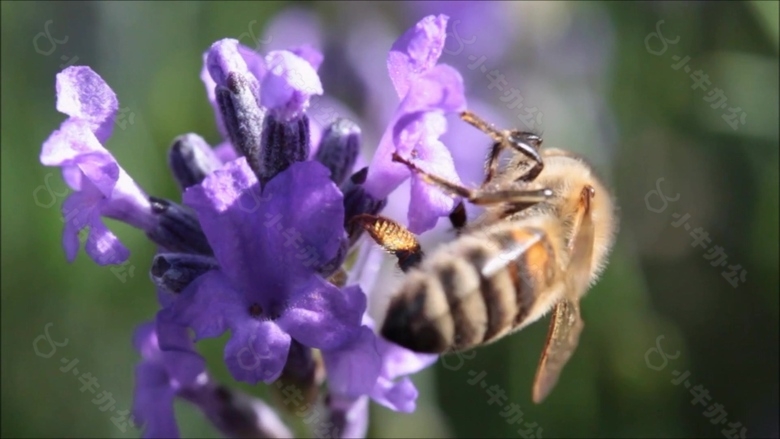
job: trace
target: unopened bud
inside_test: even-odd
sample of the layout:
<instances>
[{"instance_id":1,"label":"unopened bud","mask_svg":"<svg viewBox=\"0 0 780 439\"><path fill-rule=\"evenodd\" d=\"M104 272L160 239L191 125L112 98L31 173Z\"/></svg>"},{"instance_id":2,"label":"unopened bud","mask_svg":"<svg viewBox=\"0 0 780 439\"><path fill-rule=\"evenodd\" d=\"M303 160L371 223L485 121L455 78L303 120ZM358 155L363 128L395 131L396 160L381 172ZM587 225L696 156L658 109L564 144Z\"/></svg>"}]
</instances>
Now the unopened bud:
<instances>
[{"instance_id":1,"label":"unopened bud","mask_svg":"<svg viewBox=\"0 0 780 439\"><path fill-rule=\"evenodd\" d=\"M184 190L189 187L201 183L206 176L221 166L221 162L213 150L206 142L203 138L195 134L190 133L177 137L174 141L169 151L168 162L171 169L181 189Z\"/></svg>"},{"instance_id":2,"label":"unopened bud","mask_svg":"<svg viewBox=\"0 0 780 439\"><path fill-rule=\"evenodd\" d=\"M262 131L261 154L262 160L260 180L264 182L270 181L274 176L288 168L293 163L307 160L310 148L310 142L309 121L307 115L302 115L289 121L280 120L273 114L267 114L264 121Z\"/></svg>"},{"instance_id":3,"label":"unopened bud","mask_svg":"<svg viewBox=\"0 0 780 439\"><path fill-rule=\"evenodd\" d=\"M153 228L147 231L147 236L166 251L171 252L197 254L211 256L213 252L193 210L185 206L180 205L168 200L155 197L149 197L153 213L157 222Z\"/></svg>"},{"instance_id":4,"label":"unopened bud","mask_svg":"<svg viewBox=\"0 0 780 439\"><path fill-rule=\"evenodd\" d=\"M173 293L180 293L196 279L200 276L211 270L218 268L218 264L216 259L207 256L179 253L162 253L155 256L152 263L151 274L152 279L157 286Z\"/></svg>"},{"instance_id":5,"label":"unopened bud","mask_svg":"<svg viewBox=\"0 0 780 439\"><path fill-rule=\"evenodd\" d=\"M350 174L355 163L360 149L360 141L361 131L357 124L347 119L339 118L326 128L322 136L319 147L316 154L316 160L325 165L331 172L331 178L337 185L341 185Z\"/></svg>"},{"instance_id":6,"label":"unopened bud","mask_svg":"<svg viewBox=\"0 0 780 439\"><path fill-rule=\"evenodd\" d=\"M256 80L251 80L242 74L235 72L230 72L227 76L227 87L216 85L216 96L223 119L231 141L236 150L246 157L248 164L256 175L260 176L262 167L262 156L261 141L265 112L258 104L256 97L259 92Z\"/></svg>"}]
</instances>

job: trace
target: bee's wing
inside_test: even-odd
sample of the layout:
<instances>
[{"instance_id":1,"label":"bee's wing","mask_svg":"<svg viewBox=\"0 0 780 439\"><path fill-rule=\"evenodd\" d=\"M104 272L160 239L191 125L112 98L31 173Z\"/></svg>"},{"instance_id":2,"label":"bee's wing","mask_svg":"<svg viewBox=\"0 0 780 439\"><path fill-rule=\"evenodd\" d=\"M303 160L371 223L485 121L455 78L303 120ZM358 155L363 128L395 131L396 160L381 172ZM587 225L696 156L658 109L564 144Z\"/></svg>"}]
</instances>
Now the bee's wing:
<instances>
[{"instance_id":1,"label":"bee's wing","mask_svg":"<svg viewBox=\"0 0 780 439\"><path fill-rule=\"evenodd\" d=\"M533 402L538 403L545 399L557 382L560 373L578 345L579 337L584 325L580 317L579 302L565 299L557 303L554 309L548 334L544 350L538 367L533 389Z\"/></svg>"},{"instance_id":2,"label":"bee's wing","mask_svg":"<svg viewBox=\"0 0 780 439\"><path fill-rule=\"evenodd\" d=\"M582 190L578 216L575 225L575 234L569 245L571 256L568 269L565 297L555 305L547 338L537 371L533 391L533 399L535 403L540 403L550 392L557 382L560 373L578 345L579 337L584 325L580 315L579 299L589 284L594 235L594 228L590 212L590 201L593 194L591 187L586 187Z\"/></svg>"}]
</instances>

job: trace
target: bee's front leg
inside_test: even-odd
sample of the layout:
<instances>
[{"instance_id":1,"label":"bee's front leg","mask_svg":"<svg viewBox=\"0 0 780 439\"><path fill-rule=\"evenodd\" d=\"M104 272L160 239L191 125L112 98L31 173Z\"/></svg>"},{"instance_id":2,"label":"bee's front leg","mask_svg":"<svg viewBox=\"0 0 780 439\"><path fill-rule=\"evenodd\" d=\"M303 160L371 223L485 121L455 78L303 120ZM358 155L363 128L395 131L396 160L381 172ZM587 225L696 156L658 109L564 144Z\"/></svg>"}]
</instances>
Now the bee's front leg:
<instances>
[{"instance_id":1,"label":"bee's front leg","mask_svg":"<svg viewBox=\"0 0 780 439\"><path fill-rule=\"evenodd\" d=\"M399 268L405 272L419 265L423 258L424 254L415 235L400 224L388 218L376 215L363 214L355 216L350 222L358 223L369 234L374 241L387 251L397 256Z\"/></svg>"},{"instance_id":2,"label":"bee's front leg","mask_svg":"<svg viewBox=\"0 0 780 439\"><path fill-rule=\"evenodd\" d=\"M405 165L428 183L437 186L442 190L452 195L461 197L476 205L491 205L505 203L523 205L525 204L530 205L544 201L550 198L553 194L552 190L545 188L532 188L528 182L528 189L495 189L489 188L471 189L464 186L453 183L441 177L424 171L409 160L393 152L392 160Z\"/></svg>"}]
</instances>

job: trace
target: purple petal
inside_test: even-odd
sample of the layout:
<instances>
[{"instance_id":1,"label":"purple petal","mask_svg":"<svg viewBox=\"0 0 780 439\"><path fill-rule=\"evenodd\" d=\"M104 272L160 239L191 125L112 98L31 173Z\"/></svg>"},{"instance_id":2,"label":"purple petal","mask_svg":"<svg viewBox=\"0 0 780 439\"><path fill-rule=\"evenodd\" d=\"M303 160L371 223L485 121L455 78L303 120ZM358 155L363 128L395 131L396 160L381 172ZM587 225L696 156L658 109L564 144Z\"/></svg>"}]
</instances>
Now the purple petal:
<instances>
[{"instance_id":1,"label":"purple petal","mask_svg":"<svg viewBox=\"0 0 780 439\"><path fill-rule=\"evenodd\" d=\"M65 222L63 230L63 245L66 255L68 261L73 263L80 247L79 234L80 230L92 222L97 213L95 212L96 204L99 200L95 200L94 194L87 192L74 192L69 195L62 205L62 212Z\"/></svg>"},{"instance_id":2,"label":"purple petal","mask_svg":"<svg viewBox=\"0 0 780 439\"><path fill-rule=\"evenodd\" d=\"M393 380L399 377L416 373L434 364L440 357L436 354L419 354L395 344L378 337L377 346L383 361L381 375L388 379Z\"/></svg>"},{"instance_id":3,"label":"purple petal","mask_svg":"<svg viewBox=\"0 0 780 439\"><path fill-rule=\"evenodd\" d=\"M155 324L154 328L157 339L156 343L159 350L164 351L169 351L173 350L194 352L194 342L186 326L181 325L174 322L172 313L170 309L164 309L159 311L154 322Z\"/></svg>"},{"instance_id":4,"label":"purple petal","mask_svg":"<svg viewBox=\"0 0 780 439\"><path fill-rule=\"evenodd\" d=\"M225 275L220 270L213 270L201 276L182 292L171 308L171 319L176 323L190 327L195 331L196 339L218 337L233 325L237 321L241 321L249 318L243 295L234 289Z\"/></svg>"},{"instance_id":5,"label":"purple petal","mask_svg":"<svg viewBox=\"0 0 780 439\"><path fill-rule=\"evenodd\" d=\"M375 388L370 397L376 402L392 410L407 413L412 413L416 408L416 400L418 395L418 391L412 382L408 377L405 377L396 382L382 378L379 379Z\"/></svg>"},{"instance_id":6,"label":"purple petal","mask_svg":"<svg viewBox=\"0 0 780 439\"><path fill-rule=\"evenodd\" d=\"M214 151L218 158L224 163L237 159L239 156L233 146L228 140L214 147Z\"/></svg>"},{"instance_id":7,"label":"purple petal","mask_svg":"<svg viewBox=\"0 0 780 439\"><path fill-rule=\"evenodd\" d=\"M296 55L305 60L317 71L324 59L323 55L318 49L313 46L309 44L304 44L292 47L288 50Z\"/></svg>"},{"instance_id":8,"label":"purple petal","mask_svg":"<svg viewBox=\"0 0 780 439\"><path fill-rule=\"evenodd\" d=\"M85 251L98 265L111 265L120 264L129 258L129 251L110 230L109 231L98 217L94 217L90 225L90 231L85 246Z\"/></svg>"},{"instance_id":9,"label":"purple petal","mask_svg":"<svg viewBox=\"0 0 780 439\"><path fill-rule=\"evenodd\" d=\"M382 359L377 350L377 338L372 329L364 325L360 330L358 338L345 347L334 351L322 351L323 358L327 369L329 392L352 398L356 398L370 393L376 384L382 365Z\"/></svg>"},{"instance_id":10,"label":"purple petal","mask_svg":"<svg viewBox=\"0 0 780 439\"><path fill-rule=\"evenodd\" d=\"M415 77L433 68L441 55L445 42L448 17L444 15L435 16L431 15L424 18L413 27L406 31L393 45L387 59L387 65L390 77L399 97L403 98L407 93Z\"/></svg>"},{"instance_id":11,"label":"purple petal","mask_svg":"<svg viewBox=\"0 0 780 439\"><path fill-rule=\"evenodd\" d=\"M151 358L159 351L158 346L156 332L156 321L149 321L137 326L133 333L132 342L134 349L140 353L143 358Z\"/></svg>"},{"instance_id":12,"label":"purple petal","mask_svg":"<svg viewBox=\"0 0 780 439\"><path fill-rule=\"evenodd\" d=\"M92 186L105 198L111 197L120 176L121 169L113 157L107 154L89 154L91 155L81 157L77 166ZM83 178L81 184L82 191L87 189Z\"/></svg>"},{"instance_id":13,"label":"purple petal","mask_svg":"<svg viewBox=\"0 0 780 439\"><path fill-rule=\"evenodd\" d=\"M462 80L458 72L448 66L440 65L418 77L397 110L394 120L385 132L369 167L369 174L363 187L378 200L386 197L411 175L409 169L402 165L391 161L392 154L396 152L409 158L413 150L424 150L425 144L438 143L437 139L446 129L446 121L440 113L465 110L465 99Z\"/></svg>"},{"instance_id":14,"label":"purple petal","mask_svg":"<svg viewBox=\"0 0 780 439\"><path fill-rule=\"evenodd\" d=\"M238 51L245 63L249 72L260 82L266 73L267 69L264 58L257 52L252 50L252 49L243 45L238 45Z\"/></svg>"},{"instance_id":15,"label":"purple petal","mask_svg":"<svg viewBox=\"0 0 780 439\"><path fill-rule=\"evenodd\" d=\"M54 131L44 143L41 150L40 159L41 163L46 166L58 166L73 165L75 161L83 157L88 154L102 154L109 155L98 139L91 131L88 122L70 119L62 123L59 129Z\"/></svg>"},{"instance_id":16,"label":"purple petal","mask_svg":"<svg viewBox=\"0 0 780 439\"><path fill-rule=\"evenodd\" d=\"M458 112L466 109L466 103L463 79L459 72L451 66L441 64L436 66L430 70L416 77L400 105L403 113L407 114L416 112L429 111Z\"/></svg>"},{"instance_id":17,"label":"purple petal","mask_svg":"<svg viewBox=\"0 0 780 439\"><path fill-rule=\"evenodd\" d=\"M265 298L285 292L278 290L288 285L290 280L304 278L310 274L318 262L327 262L336 255L343 235L343 212L342 195L330 179L328 169L316 162L298 162L273 178L261 193L255 175L242 157L209 175L201 185L190 187L184 194L185 203L197 210L200 222L220 264L235 286L243 291L258 291L258 285L270 285L277 289L257 293ZM257 301L263 302L263 297L255 297Z\"/></svg>"},{"instance_id":18,"label":"purple petal","mask_svg":"<svg viewBox=\"0 0 780 439\"><path fill-rule=\"evenodd\" d=\"M340 397L336 395L331 395L330 402L330 409L331 413L330 420L340 433L337 437L342 438L365 438L367 433L369 420L369 396L364 396L356 399L352 398Z\"/></svg>"},{"instance_id":19,"label":"purple petal","mask_svg":"<svg viewBox=\"0 0 780 439\"><path fill-rule=\"evenodd\" d=\"M90 68L86 66L71 66L59 73L56 79L57 101L56 106L57 110L68 115L73 119L86 121L99 142L103 143L111 136L115 119L118 109L118 101L116 95L101 77Z\"/></svg>"},{"instance_id":20,"label":"purple petal","mask_svg":"<svg viewBox=\"0 0 780 439\"><path fill-rule=\"evenodd\" d=\"M226 38L213 43L208 52L206 60L206 65L212 79L216 85L227 86L227 79L228 73L235 72L239 73L246 77L253 76L249 70L246 62L239 51L239 46L238 41L234 39Z\"/></svg>"},{"instance_id":21,"label":"purple petal","mask_svg":"<svg viewBox=\"0 0 780 439\"><path fill-rule=\"evenodd\" d=\"M416 207L408 210L409 231L419 234L431 229L436 225L438 218L449 215L455 207L456 199L438 187L424 181L418 175L414 175L412 179L410 205ZM436 139L429 139L424 148L417 148L419 158L413 161L419 164L420 168L430 173L441 177L456 184L460 184L460 180L455 170L454 163L446 147Z\"/></svg>"},{"instance_id":22,"label":"purple petal","mask_svg":"<svg viewBox=\"0 0 780 439\"><path fill-rule=\"evenodd\" d=\"M260 55L248 48L242 45L235 47L227 40L221 40L216 48L212 45L210 49L203 53L203 64L200 75L200 78L204 84L207 93L207 97L214 110L218 130L223 138L228 138L228 135L219 106L217 102L215 88L217 84L212 77L209 67L209 56L213 50L221 52L220 56L212 55L212 60L226 57L232 61L230 63L241 66L240 62L235 60L236 58L234 50L239 54L244 63L245 67L241 67L241 73L250 72L258 81L265 75L265 62ZM225 72L217 71L220 76L226 75ZM218 62L216 68L221 68ZM236 157L234 150L232 158ZM223 158L223 162L229 160Z\"/></svg>"},{"instance_id":23,"label":"purple petal","mask_svg":"<svg viewBox=\"0 0 780 439\"><path fill-rule=\"evenodd\" d=\"M233 333L225 348L224 358L233 377L237 380L253 384L262 381L269 383L273 382L280 376L287 358L291 341L290 335L281 330L276 323L269 321L260 321L252 319L247 319L233 328Z\"/></svg>"},{"instance_id":24,"label":"purple petal","mask_svg":"<svg viewBox=\"0 0 780 439\"><path fill-rule=\"evenodd\" d=\"M316 276L311 276L307 283L299 286L297 290L290 299L289 308L279 320L279 325L297 340L307 346L325 350L338 348L355 337L361 325L361 318L366 308L366 298L358 286L351 286L340 290L329 283Z\"/></svg>"},{"instance_id":25,"label":"purple petal","mask_svg":"<svg viewBox=\"0 0 780 439\"><path fill-rule=\"evenodd\" d=\"M319 95L323 93L322 85L316 71L309 62L289 51L283 50L270 52L266 57L266 62L268 70L261 84L261 105L265 107L276 111L279 118L285 120L289 120L300 116L309 107L309 100L312 95Z\"/></svg>"},{"instance_id":26,"label":"purple petal","mask_svg":"<svg viewBox=\"0 0 780 439\"><path fill-rule=\"evenodd\" d=\"M175 418L173 403L175 391L169 384L169 380L165 371L156 364L145 362L141 362L136 368L135 375L136 379L133 402L133 416L137 422L144 424L143 438L179 438L179 433Z\"/></svg>"}]
</instances>

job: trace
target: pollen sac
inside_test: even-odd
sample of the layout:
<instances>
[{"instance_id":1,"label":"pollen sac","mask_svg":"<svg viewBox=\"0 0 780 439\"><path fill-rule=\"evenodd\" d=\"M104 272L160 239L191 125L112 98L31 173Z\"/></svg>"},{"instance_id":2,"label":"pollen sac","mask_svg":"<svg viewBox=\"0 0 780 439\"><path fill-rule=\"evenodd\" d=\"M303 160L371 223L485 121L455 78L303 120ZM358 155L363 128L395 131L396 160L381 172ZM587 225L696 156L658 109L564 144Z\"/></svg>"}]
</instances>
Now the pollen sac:
<instances>
[{"instance_id":1,"label":"pollen sac","mask_svg":"<svg viewBox=\"0 0 780 439\"><path fill-rule=\"evenodd\" d=\"M250 80L240 73L231 71L227 76L226 87L216 86L216 97L224 122L226 130L235 149L245 156L251 169L260 177L262 168L262 156L261 141L265 111L258 103L257 98L259 91L257 82Z\"/></svg>"},{"instance_id":2,"label":"pollen sac","mask_svg":"<svg viewBox=\"0 0 780 439\"><path fill-rule=\"evenodd\" d=\"M325 165L331 172L331 179L338 185L342 184L350 174L355 163L359 152L361 131L357 124L347 119L339 118L326 128L319 145L316 155L316 160Z\"/></svg>"},{"instance_id":3,"label":"pollen sac","mask_svg":"<svg viewBox=\"0 0 780 439\"><path fill-rule=\"evenodd\" d=\"M157 286L173 293L179 293L192 283L195 279L209 271L218 268L218 264L215 258L200 255L177 253L162 253L155 256L153 260L150 274L153 281Z\"/></svg>"},{"instance_id":4,"label":"pollen sac","mask_svg":"<svg viewBox=\"0 0 780 439\"><path fill-rule=\"evenodd\" d=\"M274 176L288 168L293 163L307 160L310 148L310 141L309 120L306 114L288 121L284 121L269 113L264 119L261 144L262 158L260 179L263 183L271 180Z\"/></svg>"},{"instance_id":5,"label":"pollen sac","mask_svg":"<svg viewBox=\"0 0 780 439\"><path fill-rule=\"evenodd\" d=\"M391 219L364 214L354 217L352 221L360 226L367 231L373 240L379 244L387 251L394 254L398 259L399 266L403 271L407 271L411 268L417 266L422 261L423 253L416 237L410 231Z\"/></svg>"},{"instance_id":6,"label":"pollen sac","mask_svg":"<svg viewBox=\"0 0 780 439\"><path fill-rule=\"evenodd\" d=\"M374 215L381 211L387 204L387 198L378 200L368 194L362 186L366 179L368 172L368 166L364 168L352 175L345 183L341 185L341 190L344 195L345 221L345 228L349 237L350 245L355 244L365 229L351 220L359 215L366 214Z\"/></svg>"},{"instance_id":7,"label":"pollen sac","mask_svg":"<svg viewBox=\"0 0 780 439\"><path fill-rule=\"evenodd\" d=\"M154 242L162 247L165 251L205 255L212 256L213 252L193 210L185 206L180 205L168 200L150 196L150 201L157 223L151 230L147 231L147 236Z\"/></svg>"},{"instance_id":8,"label":"pollen sac","mask_svg":"<svg viewBox=\"0 0 780 439\"><path fill-rule=\"evenodd\" d=\"M221 162L212 149L203 138L195 134L191 133L177 137L174 141L169 151L168 162L171 169L182 191L191 186L201 183L206 176L221 166Z\"/></svg>"}]
</instances>

